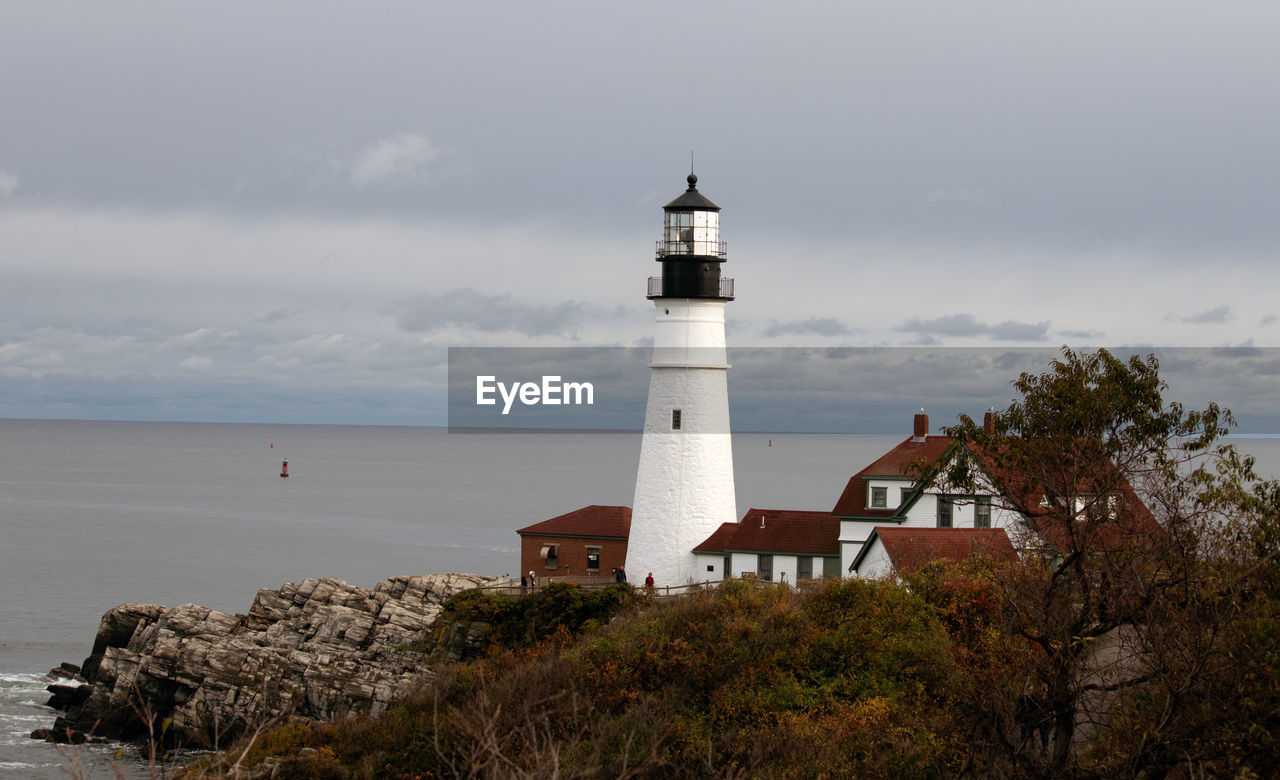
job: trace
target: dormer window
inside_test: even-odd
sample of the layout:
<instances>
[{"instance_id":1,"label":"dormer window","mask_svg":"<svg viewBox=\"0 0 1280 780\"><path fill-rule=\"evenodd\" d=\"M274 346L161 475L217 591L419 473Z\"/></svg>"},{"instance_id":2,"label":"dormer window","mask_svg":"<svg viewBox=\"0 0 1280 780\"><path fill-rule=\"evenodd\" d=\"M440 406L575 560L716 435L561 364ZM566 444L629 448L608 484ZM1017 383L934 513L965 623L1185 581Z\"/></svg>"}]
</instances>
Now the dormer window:
<instances>
[{"instance_id":1,"label":"dormer window","mask_svg":"<svg viewBox=\"0 0 1280 780\"><path fill-rule=\"evenodd\" d=\"M871 508L887 508L887 487L871 487Z\"/></svg>"}]
</instances>

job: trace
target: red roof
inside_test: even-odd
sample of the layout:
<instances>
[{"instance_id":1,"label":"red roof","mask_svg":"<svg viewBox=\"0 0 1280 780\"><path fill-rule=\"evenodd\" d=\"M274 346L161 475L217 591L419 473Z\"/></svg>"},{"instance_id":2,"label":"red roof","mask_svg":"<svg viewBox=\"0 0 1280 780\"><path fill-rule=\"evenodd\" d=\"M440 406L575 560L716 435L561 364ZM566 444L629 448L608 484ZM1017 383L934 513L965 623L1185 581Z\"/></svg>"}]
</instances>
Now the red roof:
<instances>
[{"instance_id":1,"label":"red roof","mask_svg":"<svg viewBox=\"0 0 1280 780\"><path fill-rule=\"evenodd\" d=\"M1028 524L1052 547L1060 552L1075 550L1102 550L1142 543L1166 532L1113 462L1105 461L1098 465L1091 463L1066 484L1048 485L1056 479L1034 480L1001 468L992 454L971 448L977 455L978 462L1013 507L1023 514ZM1079 500L1096 500L1100 522L1082 522L1072 513L1044 504L1047 490ZM1113 495L1119 502L1114 506L1104 503ZM1062 475L1043 475L1060 479Z\"/></svg>"},{"instance_id":2,"label":"red roof","mask_svg":"<svg viewBox=\"0 0 1280 780\"><path fill-rule=\"evenodd\" d=\"M630 507L620 506L592 505L517 530L518 534L557 536L574 536L627 539L629 535L632 511Z\"/></svg>"},{"instance_id":3,"label":"red roof","mask_svg":"<svg viewBox=\"0 0 1280 780\"><path fill-rule=\"evenodd\" d=\"M740 522L723 524L706 540L694 548L695 552L723 553L729 551L741 551L819 555L839 555L839 521L832 513L820 511L770 510L751 508Z\"/></svg>"},{"instance_id":4,"label":"red roof","mask_svg":"<svg viewBox=\"0 0 1280 780\"><path fill-rule=\"evenodd\" d=\"M974 554L997 561L1010 562L1017 560L1016 552L1003 528L926 528L891 526L878 526L863 548L869 550L877 536L883 545L895 569L899 572L909 571L934 560L943 559L960 563Z\"/></svg>"},{"instance_id":5,"label":"red roof","mask_svg":"<svg viewBox=\"0 0 1280 780\"><path fill-rule=\"evenodd\" d=\"M723 553L729 541L738 529L740 523L734 522L727 522L722 524L713 534L693 549L694 552L700 552Z\"/></svg>"},{"instance_id":6,"label":"red roof","mask_svg":"<svg viewBox=\"0 0 1280 780\"><path fill-rule=\"evenodd\" d=\"M1062 553L1078 550L1091 550L1096 551L1123 548L1133 545L1140 545L1166 534L1154 516L1126 482L1115 491L1124 505L1115 509L1112 517L1093 522L1070 519L1064 512L1053 512L1046 508L1024 509L1028 524L1054 549Z\"/></svg>"},{"instance_id":7,"label":"red roof","mask_svg":"<svg viewBox=\"0 0 1280 780\"><path fill-rule=\"evenodd\" d=\"M953 442L950 436L930 435L918 441L913 437L907 439L850 478L832 513L841 516L876 516L891 517L897 507L871 508L866 506L868 496L867 479L873 477L905 477L913 464L935 464Z\"/></svg>"}]
</instances>

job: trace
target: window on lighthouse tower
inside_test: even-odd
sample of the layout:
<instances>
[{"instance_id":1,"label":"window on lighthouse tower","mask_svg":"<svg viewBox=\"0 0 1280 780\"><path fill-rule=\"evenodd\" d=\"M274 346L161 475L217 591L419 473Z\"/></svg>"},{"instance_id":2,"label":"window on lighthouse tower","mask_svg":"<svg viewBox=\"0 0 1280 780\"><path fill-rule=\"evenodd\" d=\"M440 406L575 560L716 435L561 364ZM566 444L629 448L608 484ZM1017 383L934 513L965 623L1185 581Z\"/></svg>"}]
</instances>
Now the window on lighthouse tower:
<instances>
[{"instance_id":1,"label":"window on lighthouse tower","mask_svg":"<svg viewBox=\"0 0 1280 780\"><path fill-rule=\"evenodd\" d=\"M672 412L672 425L671 423L672 430L680 430L682 422L682 410L678 409L673 409Z\"/></svg>"}]
</instances>

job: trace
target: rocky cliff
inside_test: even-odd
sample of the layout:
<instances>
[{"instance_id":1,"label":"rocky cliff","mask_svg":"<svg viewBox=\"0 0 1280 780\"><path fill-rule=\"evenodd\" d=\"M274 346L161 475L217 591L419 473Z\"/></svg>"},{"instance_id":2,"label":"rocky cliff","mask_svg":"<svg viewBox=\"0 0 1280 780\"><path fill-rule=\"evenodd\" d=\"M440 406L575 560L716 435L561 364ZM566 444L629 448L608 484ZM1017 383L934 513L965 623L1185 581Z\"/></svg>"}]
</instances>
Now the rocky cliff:
<instances>
[{"instance_id":1,"label":"rocky cliff","mask_svg":"<svg viewBox=\"0 0 1280 780\"><path fill-rule=\"evenodd\" d=\"M53 684L50 705L65 712L51 728L32 735L49 739L81 741L89 735L121 739L155 738L192 747L224 746L232 737L271 722L325 720L352 714L378 715L430 675L428 651L443 641L443 655L456 659L475 650L484 631L468 626L449 626L433 635L432 626L445 598L461 590L507 582L470 575L443 574L391 578L368 590L334 579L316 579L259 591L247 615L232 615L189 604L174 608L137 604L120 605L103 615L91 653L73 684Z\"/></svg>"}]
</instances>

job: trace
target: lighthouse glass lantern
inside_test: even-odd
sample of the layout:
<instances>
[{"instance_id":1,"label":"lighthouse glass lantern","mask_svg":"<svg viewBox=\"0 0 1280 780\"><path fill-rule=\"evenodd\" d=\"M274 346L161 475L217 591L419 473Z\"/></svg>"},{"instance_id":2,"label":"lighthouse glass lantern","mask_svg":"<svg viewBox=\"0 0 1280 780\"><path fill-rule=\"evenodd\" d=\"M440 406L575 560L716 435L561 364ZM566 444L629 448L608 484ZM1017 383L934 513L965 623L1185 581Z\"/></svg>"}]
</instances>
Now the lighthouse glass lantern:
<instances>
[{"instance_id":1,"label":"lighthouse glass lantern","mask_svg":"<svg viewBox=\"0 0 1280 780\"><path fill-rule=\"evenodd\" d=\"M657 261L662 262L662 276L651 278L649 298L695 298L733 300L732 279L722 279L720 267L726 258L725 244L719 238L719 207L697 191L697 176L691 173L687 179L689 188L680 196L665 206L663 237L657 244Z\"/></svg>"},{"instance_id":2,"label":"lighthouse glass lantern","mask_svg":"<svg viewBox=\"0 0 1280 780\"><path fill-rule=\"evenodd\" d=\"M724 252L719 240L718 223L718 213L714 211L705 211L682 210L678 211L667 211L664 216L665 254L673 255L723 256Z\"/></svg>"}]
</instances>

